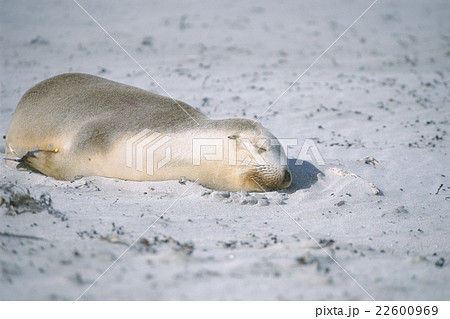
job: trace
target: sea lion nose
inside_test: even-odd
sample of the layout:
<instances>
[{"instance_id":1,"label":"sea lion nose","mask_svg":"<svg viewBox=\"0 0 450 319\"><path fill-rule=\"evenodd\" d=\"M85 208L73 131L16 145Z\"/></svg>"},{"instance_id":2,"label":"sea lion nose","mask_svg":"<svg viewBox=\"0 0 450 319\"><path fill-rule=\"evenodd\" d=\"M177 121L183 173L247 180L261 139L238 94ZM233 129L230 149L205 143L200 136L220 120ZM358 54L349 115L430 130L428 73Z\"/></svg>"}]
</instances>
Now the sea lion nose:
<instances>
[{"instance_id":1,"label":"sea lion nose","mask_svg":"<svg viewBox=\"0 0 450 319\"><path fill-rule=\"evenodd\" d=\"M292 178L290 172L286 169L284 172L284 176L283 185L285 185L289 186L292 180Z\"/></svg>"}]
</instances>

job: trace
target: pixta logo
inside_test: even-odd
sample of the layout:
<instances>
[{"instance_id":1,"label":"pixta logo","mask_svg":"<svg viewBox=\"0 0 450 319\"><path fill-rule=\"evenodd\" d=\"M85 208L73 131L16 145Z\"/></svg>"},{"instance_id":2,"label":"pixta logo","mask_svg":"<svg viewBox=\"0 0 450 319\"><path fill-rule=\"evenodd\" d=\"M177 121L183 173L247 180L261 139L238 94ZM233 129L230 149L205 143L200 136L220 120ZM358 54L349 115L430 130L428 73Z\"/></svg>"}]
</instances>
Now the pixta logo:
<instances>
[{"instance_id":1,"label":"pixta logo","mask_svg":"<svg viewBox=\"0 0 450 319\"><path fill-rule=\"evenodd\" d=\"M131 168L135 167L137 171L145 172L149 175L154 175L155 159L155 152L172 139L169 137L157 132L152 132L148 128L143 130L126 141L126 166ZM165 149L165 157L156 162L156 168L159 169L163 167L171 161L171 149L169 145Z\"/></svg>"},{"instance_id":2,"label":"pixta logo","mask_svg":"<svg viewBox=\"0 0 450 319\"><path fill-rule=\"evenodd\" d=\"M272 149L269 147L276 145L272 150L285 150L280 158L280 165L288 165L288 156L293 154L288 154L289 146L298 146L298 140L290 138L268 139L263 139L254 144L249 140L245 139L238 139L242 146L238 149L236 139L228 137L225 141L221 138L192 138L192 152L191 157L193 166L199 166L205 161L227 161L229 166L240 165L249 165L249 163L255 163L261 165L267 164L264 156L261 150ZM155 169L160 169L169 163L172 159L172 148L166 144L173 139L163 134L146 129L144 129L126 141L126 166L149 175L154 175ZM320 153L318 148L313 139L305 139L299 152L295 158L295 165L302 165L303 161L316 162L318 166L326 165ZM243 152L238 157L238 152ZM228 158L224 157L227 152Z\"/></svg>"}]
</instances>

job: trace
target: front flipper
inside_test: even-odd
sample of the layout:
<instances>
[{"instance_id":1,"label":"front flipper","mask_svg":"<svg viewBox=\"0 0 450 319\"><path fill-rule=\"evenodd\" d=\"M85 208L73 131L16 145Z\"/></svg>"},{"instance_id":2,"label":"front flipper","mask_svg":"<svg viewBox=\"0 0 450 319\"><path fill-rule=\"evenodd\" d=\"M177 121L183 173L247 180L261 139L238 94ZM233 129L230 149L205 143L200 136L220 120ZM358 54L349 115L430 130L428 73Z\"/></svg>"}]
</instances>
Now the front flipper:
<instances>
[{"instance_id":1,"label":"front flipper","mask_svg":"<svg viewBox=\"0 0 450 319\"><path fill-rule=\"evenodd\" d=\"M41 173L42 174L53 177L57 179L66 179L64 169L61 165L61 155L58 149L50 150L41 150L37 150L29 151L23 156L20 159L16 160L18 163L16 167L18 169L25 169Z\"/></svg>"}]
</instances>

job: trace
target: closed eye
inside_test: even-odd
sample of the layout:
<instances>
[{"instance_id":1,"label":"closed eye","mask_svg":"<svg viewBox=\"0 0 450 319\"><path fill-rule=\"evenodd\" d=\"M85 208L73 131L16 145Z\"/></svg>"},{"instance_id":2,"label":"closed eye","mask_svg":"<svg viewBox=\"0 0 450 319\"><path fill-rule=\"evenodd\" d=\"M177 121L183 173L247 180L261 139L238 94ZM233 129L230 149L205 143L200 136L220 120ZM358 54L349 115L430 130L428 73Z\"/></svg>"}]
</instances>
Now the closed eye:
<instances>
[{"instance_id":1,"label":"closed eye","mask_svg":"<svg viewBox=\"0 0 450 319\"><path fill-rule=\"evenodd\" d=\"M259 147L258 149L258 153L262 153L267 151L267 149L263 147Z\"/></svg>"}]
</instances>

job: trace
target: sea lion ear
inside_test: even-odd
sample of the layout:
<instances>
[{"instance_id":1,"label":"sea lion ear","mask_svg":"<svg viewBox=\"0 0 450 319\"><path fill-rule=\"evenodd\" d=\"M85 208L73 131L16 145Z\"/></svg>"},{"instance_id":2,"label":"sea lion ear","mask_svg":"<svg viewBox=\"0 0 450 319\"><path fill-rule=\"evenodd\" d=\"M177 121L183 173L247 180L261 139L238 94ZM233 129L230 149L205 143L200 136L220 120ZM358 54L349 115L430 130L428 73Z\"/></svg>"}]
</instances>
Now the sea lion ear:
<instances>
[{"instance_id":1,"label":"sea lion ear","mask_svg":"<svg viewBox=\"0 0 450 319\"><path fill-rule=\"evenodd\" d=\"M230 135L229 134L228 139L235 139L239 138L239 135Z\"/></svg>"}]
</instances>

